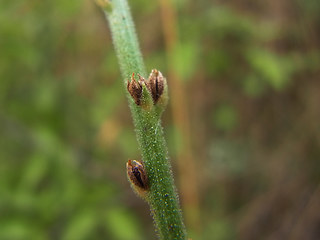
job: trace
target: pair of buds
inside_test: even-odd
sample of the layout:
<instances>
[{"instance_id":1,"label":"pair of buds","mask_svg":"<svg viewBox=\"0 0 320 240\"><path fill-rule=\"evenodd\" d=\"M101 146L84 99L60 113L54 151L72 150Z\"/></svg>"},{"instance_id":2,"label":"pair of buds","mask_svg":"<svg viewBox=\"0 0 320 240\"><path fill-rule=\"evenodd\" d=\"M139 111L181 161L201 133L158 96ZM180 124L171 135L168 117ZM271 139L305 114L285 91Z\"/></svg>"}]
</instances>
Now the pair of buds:
<instances>
[{"instance_id":1,"label":"pair of buds","mask_svg":"<svg viewBox=\"0 0 320 240\"><path fill-rule=\"evenodd\" d=\"M134 100L137 105L141 105L142 104L143 92L143 86L145 85L147 89L150 93L152 97L153 101L153 104L157 104L159 100L163 94L166 89L167 85L166 80L163 76L161 72L155 69L153 69L150 74L148 79L146 80L139 74L137 74L140 80L136 81L134 77L134 73L132 74L131 81L128 80L127 85L127 87L128 91Z\"/></svg>"}]
</instances>

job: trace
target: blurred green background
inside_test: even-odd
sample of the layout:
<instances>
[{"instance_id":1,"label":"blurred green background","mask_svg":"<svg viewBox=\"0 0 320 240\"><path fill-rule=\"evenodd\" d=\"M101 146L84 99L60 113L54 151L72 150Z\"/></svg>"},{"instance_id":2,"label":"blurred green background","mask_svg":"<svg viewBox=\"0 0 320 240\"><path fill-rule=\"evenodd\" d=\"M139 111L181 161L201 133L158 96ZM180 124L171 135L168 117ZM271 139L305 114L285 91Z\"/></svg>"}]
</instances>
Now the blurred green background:
<instances>
[{"instance_id":1,"label":"blurred green background","mask_svg":"<svg viewBox=\"0 0 320 240\"><path fill-rule=\"evenodd\" d=\"M320 81L320 4L318 0L265 0L215 1L207 0L189 1L185 0L165 1L129 0L147 69L158 68L168 77L171 102L162 119L187 227L193 240L320 239ZM125 164L128 159L140 158L123 86L107 23L102 12L93 1L1 0L0 5L0 234L0 240L49 239L79 240L85 239L138 240L156 239L148 206L132 192L125 176Z\"/></svg>"}]
</instances>

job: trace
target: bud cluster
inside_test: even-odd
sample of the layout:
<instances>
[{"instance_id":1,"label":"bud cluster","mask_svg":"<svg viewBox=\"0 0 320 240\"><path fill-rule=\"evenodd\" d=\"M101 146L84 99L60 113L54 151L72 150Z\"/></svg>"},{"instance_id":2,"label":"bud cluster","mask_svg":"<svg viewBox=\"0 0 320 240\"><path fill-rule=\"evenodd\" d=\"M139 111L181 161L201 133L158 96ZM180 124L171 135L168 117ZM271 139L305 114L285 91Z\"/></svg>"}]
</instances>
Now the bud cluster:
<instances>
[{"instance_id":1,"label":"bud cluster","mask_svg":"<svg viewBox=\"0 0 320 240\"><path fill-rule=\"evenodd\" d=\"M153 69L150 74L148 79L146 80L140 75L138 74L139 79L137 82L134 77L134 73L132 74L131 81L127 81L127 87L128 91L134 100L137 105L141 105L142 101L143 94L143 86L144 84L149 92L150 92L153 102L154 106L156 104L162 96L167 86L166 80L163 76L161 72L155 69Z\"/></svg>"}]
</instances>

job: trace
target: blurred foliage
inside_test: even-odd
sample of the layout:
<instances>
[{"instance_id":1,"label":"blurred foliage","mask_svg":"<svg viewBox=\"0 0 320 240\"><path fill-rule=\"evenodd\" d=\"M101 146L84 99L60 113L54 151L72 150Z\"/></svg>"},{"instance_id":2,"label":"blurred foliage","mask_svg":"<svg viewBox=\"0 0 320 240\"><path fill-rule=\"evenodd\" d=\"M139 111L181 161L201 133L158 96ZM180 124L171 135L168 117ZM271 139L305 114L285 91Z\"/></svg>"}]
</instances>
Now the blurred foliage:
<instances>
[{"instance_id":1,"label":"blurred foliage","mask_svg":"<svg viewBox=\"0 0 320 240\"><path fill-rule=\"evenodd\" d=\"M319 212L320 152L319 106L320 36L320 5L317 0L273 1L180 1L174 1L179 23L180 44L172 53L177 74L182 78L189 94L185 102L189 108L192 127L192 145L196 153L201 196L201 230L190 229L193 239L319 239L319 217L312 212ZM103 239L130 240L155 238L148 207L132 193L124 173L124 164L128 158L140 158L115 56L104 16L92 1L4 1L0 2L0 131L0 239ZM147 68L157 68L166 74L166 55L157 1L130 1ZM173 139L182 140L172 122L169 110L163 118L173 162L179 146Z\"/></svg>"}]
</instances>

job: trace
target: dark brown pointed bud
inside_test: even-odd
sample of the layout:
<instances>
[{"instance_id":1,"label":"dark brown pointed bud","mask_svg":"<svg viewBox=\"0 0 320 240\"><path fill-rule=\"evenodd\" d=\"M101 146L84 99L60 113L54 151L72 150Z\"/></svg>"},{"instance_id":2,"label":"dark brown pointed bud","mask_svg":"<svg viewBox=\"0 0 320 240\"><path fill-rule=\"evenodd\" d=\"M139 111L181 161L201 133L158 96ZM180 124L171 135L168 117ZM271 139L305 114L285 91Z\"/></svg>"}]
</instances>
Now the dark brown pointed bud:
<instances>
[{"instance_id":1,"label":"dark brown pointed bud","mask_svg":"<svg viewBox=\"0 0 320 240\"><path fill-rule=\"evenodd\" d=\"M144 80L139 74L139 81L137 82L134 77L134 73L133 72L130 82L128 79L127 86L128 91L134 100L137 105L140 105L141 101L142 93L142 81L144 81Z\"/></svg>"},{"instance_id":2,"label":"dark brown pointed bud","mask_svg":"<svg viewBox=\"0 0 320 240\"><path fill-rule=\"evenodd\" d=\"M146 84L148 89L150 92L152 96L155 105L157 103L163 92L165 87L166 81L161 72L155 69L153 69Z\"/></svg>"},{"instance_id":3,"label":"dark brown pointed bud","mask_svg":"<svg viewBox=\"0 0 320 240\"><path fill-rule=\"evenodd\" d=\"M127 169L127 174L129 181L131 185L138 195L139 195L143 198L146 198L146 194L149 189L149 184L147 176L143 162L142 162L135 160L128 160L127 165L126 163Z\"/></svg>"}]
</instances>

